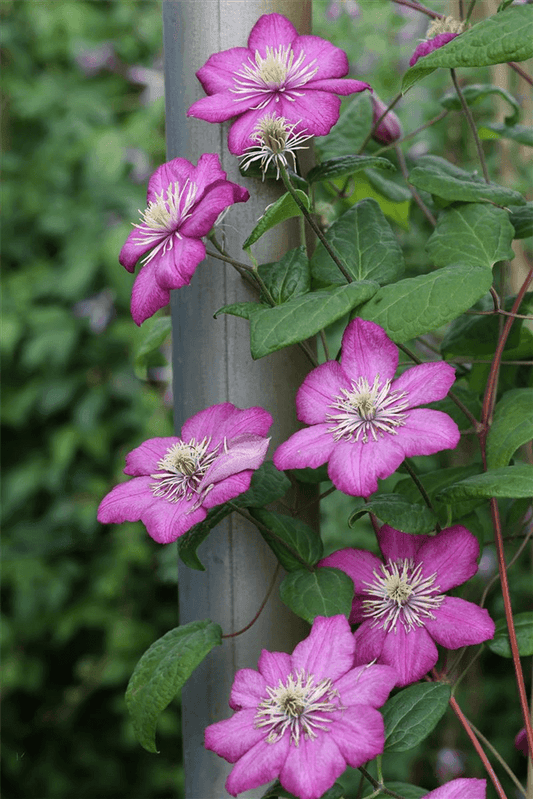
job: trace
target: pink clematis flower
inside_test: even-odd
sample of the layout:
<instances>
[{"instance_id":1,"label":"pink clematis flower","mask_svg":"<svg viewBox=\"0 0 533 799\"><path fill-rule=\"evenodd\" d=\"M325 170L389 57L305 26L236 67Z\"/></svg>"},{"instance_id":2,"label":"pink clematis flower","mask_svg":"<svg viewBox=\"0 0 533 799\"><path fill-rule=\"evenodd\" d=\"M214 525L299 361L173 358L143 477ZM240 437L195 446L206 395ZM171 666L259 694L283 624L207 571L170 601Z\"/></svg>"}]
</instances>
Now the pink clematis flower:
<instances>
[{"instance_id":1,"label":"pink clematis flower","mask_svg":"<svg viewBox=\"0 0 533 799\"><path fill-rule=\"evenodd\" d=\"M315 468L328 462L328 473L335 486L348 495L368 496L377 490L377 478L385 478L394 472L406 457L429 454L457 446L460 436L457 425L447 414L434 410L416 408L419 404L443 399L455 380L454 368L444 363L423 363L407 370L394 381L398 360L398 349L379 325L356 318L347 327L343 336L341 362L329 361L310 372L297 393L296 402L298 419L312 426L296 432L274 452L274 464L279 470L308 467Z\"/></svg>"},{"instance_id":2,"label":"pink clematis flower","mask_svg":"<svg viewBox=\"0 0 533 799\"><path fill-rule=\"evenodd\" d=\"M308 35L300 36L290 21L280 14L273 13L261 16L248 37L248 47L236 47L211 55L205 64L196 74L208 96L197 101L189 109L186 115L217 123L236 117L229 133L228 146L233 154L242 155L247 148L254 145L252 134L261 117L271 113L284 117L287 122L295 125L294 132L315 135L326 135L339 119L340 99L334 95L347 95L371 88L367 83L351 79L341 79L350 71L346 53L320 37Z\"/></svg>"},{"instance_id":3,"label":"pink clematis flower","mask_svg":"<svg viewBox=\"0 0 533 799\"><path fill-rule=\"evenodd\" d=\"M115 486L99 505L98 520L105 524L141 520L152 538L160 543L172 542L206 517L208 509L232 499L249 489L252 473L264 460L270 439L265 437L273 421L271 415L258 406L242 410L229 403L222 403L208 408L194 415L182 426L181 437L152 438L146 441L127 455L125 473L134 476L132 480Z\"/></svg>"},{"instance_id":4,"label":"pink clematis flower","mask_svg":"<svg viewBox=\"0 0 533 799\"><path fill-rule=\"evenodd\" d=\"M418 44L409 62L410 67L414 66L419 59L440 48L462 33L465 27L463 22L449 16L435 19L431 24L427 33L427 39Z\"/></svg>"},{"instance_id":5,"label":"pink clematis flower","mask_svg":"<svg viewBox=\"0 0 533 799\"><path fill-rule=\"evenodd\" d=\"M421 797L421 799L486 799L486 780L482 779L466 778L461 778L453 780Z\"/></svg>"},{"instance_id":6,"label":"pink clematis flower","mask_svg":"<svg viewBox=\"0 0 533 799\"><path fill-rule=\"evenodd\" d=\"M245 188L226 180L226 174L221 167L218 155L209 153L201 156L196 167L184 158L177 158L159 167L150 178L147 193L148 207L141 215L142 220L129 235L119 255L119 262L132 273L139 258L146 255L132 289L131 310L133 318L137 326L170 302L170 291L189 284L196 268L206 255L205 244L200 240L208 234L222 212L234 203L247 201L250 195Z\"/></svg>"},{"instance_id":7,"label":"pink clematis flower","mask_svg":"<svg viewBox=\"0 0 533 799\"><path fill-rule=\"evenodd\" d=\"M236 673L229 703L235 713L231 718L207 726L204 745L235 765L226 782L226 790L233 796L278 778L285 789L303 799L318 799L349 766L356 767L382 753L384 746L384 725L382 716L376 709L384 704L396 680L396 670L386 666L366 665L354 668L354 640L345 616L339 615L332 617L316 617L308 637L298 644L291 655L263 650L258 663L258 671L246 667Z\"/></svg>"},{"instance_id":8,"label":"pink clematis flower","mask_svg":"<svg viewBox=\"0 0 533 799\"><path fill-rule=\"evenodd\" d=\"M384 561L368 551L348 548L332 553L317 565L341 569L353 580L355 592L350 619L352 623L361 623L354 635L356 643L356 664L376 659L380 663L394 665L399 675L397 685L404 686L421 678L436 664L438 657L437 644L452 649L480 643L493 637L495 626L487 611L461 598L445 596L445 592L463 583L476 573L479 545L475 536L465 528L458 525L443 530L435 536L405 534L385 524L378 533L378 541Z\"/></svg>"}]
</instances>

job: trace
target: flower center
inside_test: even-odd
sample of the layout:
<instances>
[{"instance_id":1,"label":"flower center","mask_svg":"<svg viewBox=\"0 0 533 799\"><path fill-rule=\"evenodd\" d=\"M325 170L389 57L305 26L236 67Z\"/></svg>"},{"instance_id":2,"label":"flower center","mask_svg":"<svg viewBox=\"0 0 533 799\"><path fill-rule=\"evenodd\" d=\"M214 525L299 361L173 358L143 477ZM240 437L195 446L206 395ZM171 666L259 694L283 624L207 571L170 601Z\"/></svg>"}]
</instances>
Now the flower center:
<instances>
[{"instance_id":1,"label":"flower center","mask_svg":"<svg viewBox=\"0 0 533 799\"><path fill-rule=\"evenodd\" d=\"M358 441L361 436L363 443L367 443L370 435L375 442L386 433L396 435L395 428L404 425L407 415L404 411L410 406L406 392L390 391L391 381L387 381L380 387L379 373L371 386L365 377L358 378L349 389L341 389L341 393L329 407L334 411L326 415L326 421L334 423L328 429L333 435L335 442L342 439Z\"/></svg>"},{"instance_id":2,"label":"flower center","mask_svg":"<svg viewBox=\"0 0 533 799\"><path fill-rule=\"evenodd\" d=\"M362 601L364 616L374 620L373 626L380 626L387 632L396 631L398 620L402 623L406 632L417 627L424 627L424 618L435 618L432 611L443 603L444 597L440 592L439 586L435 585L436 573L426 578L422 575L422 562L415 567L413 559L401 559L394 561L390 560L380 566L380 572L374 570L374 581L364 583L369 589L365 592L368 597Z\"/></svg>"},{"instance_id":3,"label":"flower center","mask_svg":"<svg viewBox=\"0 0 533 799\"><path fill-rule=\"evenodd\" d=\"M188 500L192 499L194 494L198 494L198 503L190 510L195 510L201 503L212 486L200 488L204 476L208 469L218 456L218 445L214 450L208 451L211 438L204 438L199 444L193 439L188 442L179 442L168 449L165 455L158 463L158 471L150 476L157 482L151 484L152 493L157 497L163 497L172 503L176 503L184 499ZM223 448L227 451L225 439Z\"/></svg>"},{"instance_id":4,"label":"flower center","mask_svg":"<svg viewBox=\"0 0 533 799\"><path fill-rule=\"evenodd\" d=\"M151 260L162 248L164 252L172 247L172 233L181 238L178 228L191 215L198 191L198 186L194 183L187 179L182 187L176 182L170 183L166 190L157 195L155 201L150 201L144 212L139 211L142 220L141 224L134 224L139 230L139 237L134 242L143 245L150 243L159 245L141 262L145 263Z\"/></svg>"},{"instance_id":5,"label":"flower center","mask_svg":"<svg viewBox=\"0 0 533 799\"><path fill-rule=\"evenodd\" d=\"M465 28L465 23L456 19L451 16L434 19L429 26L426 36L427 40L443 33L450 33L459 34L463 32Z\"/></svg>"},{"instance_id":6,"label":"flower center","mask_svg":"<svg viewBox=\"0 0 533 799\"><path fill-rule=\"evenodd\" d=\"M330 679L326 678L315 684L315 678L302 670L294 675L290 673L285 684L280 681L276 688L266 687L268 697L259 703L255 721L255 728L268 728L267 743L274 743L280 740L287 730L291 741L297 747L302 736L306 738L317 738L317 729L328 731L327 722L332 720L327 715L338 710L344 710L339 701L339 694L333 687Z\"/></svg>"},{"instance_id":7,"label":"flower center","mask_svg":"<svg viewBox=\"0 0 533 799\"><path fill-rule=\"evenodd\" d=\"M302 95L296 89L306 84L318 72L318 66L314 67L316 59L304 65L305 57L303 50L295 60L291 45L281 45L276 48L266 46L266 55L264 59L256 49L254 59L248 58L248 63L235 73L234 86L231 91L238 95L246 95L269 94L267 98L253 109L259 109L268 103L273 92L284 92L287 99L293 102L296 97Z\"/></svg>"},{"instance_id":8,"label":"flower center","mask_svg":"<svg viewBox=\"0 0 533 799\"><path fill-rule=\"evenodd\" d=\"M277 170L277 179L279 179L279 168L280 162L286 169L288 166L287 156L292 157L294 170L296 167L295 149L308 149L302 146L303 142L311 138L311 135L305 135L305 130L295 135L294 130L301 120L293 124L289 124L285 118L274 113L270 113L262 117L256 125L251 137L257 144L247 148L248 154L241 159L241 165L245 171L255 161L259 160L264 179L265 173L270 163L275 162Z\"/></svg>"}]
</instances>

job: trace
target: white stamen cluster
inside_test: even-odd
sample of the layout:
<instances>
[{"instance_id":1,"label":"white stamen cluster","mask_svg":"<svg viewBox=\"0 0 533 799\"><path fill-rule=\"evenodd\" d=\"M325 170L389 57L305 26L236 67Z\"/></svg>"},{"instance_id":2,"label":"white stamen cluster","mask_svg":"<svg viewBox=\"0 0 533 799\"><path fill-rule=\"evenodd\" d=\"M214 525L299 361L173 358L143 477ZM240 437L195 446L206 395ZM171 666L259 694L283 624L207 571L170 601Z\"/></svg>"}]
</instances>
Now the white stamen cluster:
<instances>
[{"instance_id":1,"label":"white stamen cluster","mask_svg":"<svg viewBox=\"0 0 533 799\"><path fill-rule=\"evenodd\" d=\"M302 146L303 142L309 140L313 136L305 135L305 131L295 134L294 130L301 120L289 126L285 117L277 116L273 112L261 118L255 127L251 137L257 144L251 147L247 148L248 154L241 159L241 166L245 170L255 161L260 161L260 167L263 173L263 180L269 165L274 162L277 170L276 179L279 179L280 162L287 169L289 165L286 157L292 157L294 170L296 168L296 162L295 149L308 149Z\"/></svg>"},{"instance_id":2,"label":"white stamen cluster","mask_svg":"<svg viewBox=\"0 0 533 799\"><path fill-rule=\"evenodd\" d=\"M427 40L443 33L455 33L459 34L463 32L465 28L465 23L450 16L440 18L435 18L429 26L426 36Z\"/></svg>"},{"instance_id":3,"label":"white stamen cluster","mask_svg":"<svg viewBox=\"0 0 533 799\"><path fill-rule=\"evenodd\" d=\"M339 694L332 686L331 679L325 678L315 684L315 678L302 670L294 675L290 673L284 685L281 680L276 688L267 687L268 698L264 699L258 706L254 724L256 728L267 728L269 732L266 738L266 743L274 743L280 740L287 730L293 744L298 748L301 737L313 739L317 737L316 729L328 731L328 714L338 710L344 710L339 701Z\"/></svg>"},{"instance_id":4,"label":"white stamen cluster","mask_svg":"<svg viewBox=\"0 0 533 799\"><path fill-rule=\"evenodd\" d=\"M150 485L155 497L163 497L173 504L185 499L190 501L196 493L198 501L192 509L197 508L213 485L201 487L204 476L208 469L218 456L219 445L209 452L208 449L211 439L205 437L199 444L193 438L188 442L179 442L168 449L165 455L158 463L158 471L150 475L155 482ZM227 444L224 438L224 449L227 453Z\"/></svg>"},{"instance_id":5,"label":"white stamen cluster","mask_svg":"<svg viewBox=\"0 0 533 799\"><path fill-rule=\"evenodd\" d=\"M266 99L253 108L259 109L265 106L270 100L270 95L274 92L282 92L287 100L294 101L297 96L302 96L301 92L295 91L299 87L303 86L318 72L318 66L314 67L316 59L305 65L305 52L301 52L296 60L291 45L281 45L276 48L267 46L265 59L255 50L254 62L249 58L248 63L240 70L235 73L234 87L230 90L239 96L235 99L243 99L243 95L253 96L259 94L267 94Z\"/></svg>"},{"instance_id":6,"label":"white stamen cluster","mask_svg":"<svg viewBox=\"0 0 533 799\"><path fill-rule=\"evenodd\" d=\"M387 381L380 386L379 373L371 386L366 377L361 377L354 381L350 389L341 388L341 393L329 406L334 412L326 414L326 421L334 423L328 430L333 434L335 442L342 439L357 441L361 438L363 443L367 443L370 435L374 442L387 433L395 435L397 427L404 425L407 414L403 412L410 406L405 392L390 391L391 381Z\"/></svg>"},{"instance_id":7,"label":"white stamen cluster","mask_svg":"<svg viewBox=\"0 0 533 799\"><path fill-rule=\"evenodd\" d=\"M139 236L134 243L144 245L152 243L158 246L143 260L143 264L149 261L161 250L165 251L172 248L172 233L178 238L182 238L177 228L191 215L198 191L198 186L188 179L181 188L178 182L171 183L166 191L156 196L156 200L149 202L148 206L144 212L139 211L143 223L133 225L139 229ZM166 238L161 239L166 233Z\"/></svg>"},{"instance_id":8,"label":"white stamen cluster","mask_svg":"<svg viewBox=\"0 0 533 799\"><path fill-rule=\"evenodd\" d=\"M380 572L373 570L375 579L371 582L363 582L367 587L366 594L373 598L362 600L364 616L375 621L372 626L380 626L387 632L396 631L398 622L402 623L406 632L417 627L423 627L425 618L435 618L432 611L442 604L444 597L440 592L439 586L435 585L436 573L427 578L422 575L423 563L415 565L413 559L402 559L395 561L390 560L385 564L381 565Z\"/></svg>"}]
</instances>

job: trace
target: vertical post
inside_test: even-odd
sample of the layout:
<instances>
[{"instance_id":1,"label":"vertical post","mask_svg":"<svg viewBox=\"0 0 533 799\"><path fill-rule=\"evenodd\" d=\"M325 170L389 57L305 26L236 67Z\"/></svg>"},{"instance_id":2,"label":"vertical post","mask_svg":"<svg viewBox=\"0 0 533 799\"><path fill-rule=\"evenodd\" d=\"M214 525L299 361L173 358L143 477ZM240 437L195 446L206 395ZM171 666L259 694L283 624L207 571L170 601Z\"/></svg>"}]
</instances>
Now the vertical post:
<instances>
[{"instance_id":1,"label":"vertical post","mask_svg":"<svg viewBox=\"0 0 533 799\"><path fill-rule=\"evenodd\" d=\"M279 444L296 430L295 393L311 367L299 348L292 347L254 362L250 353L248 322L225 314L215 321L212 313L225 304L256 298L233 267L209 258L198 268L190 286L172 293L174 409L176 431L189 416L210 405L228 400L242 409L258 404L273 414L272 446ZM212 53L237 46L246 46L248 34L260 15L276 11L288 17L302 35L311 31L311 0L163 0L163 10L168 158L184 157L195 163L204 152L218 153L228 179L250 188L251 200L230 209L223 226L226 250L240 261L245 257L240 246L266 208L283 190L266 182L240 177L237 159L227 149L228 124L218 125L186 117L187 107L205 94L194 74ZM262 648L288 652L308 633L308 627L282 604L276 587L258 621L244 635L224 640L194 673L182 690L182 729L184 749L186 799L220 799L227 795L223 785L231 766L213 753L204 750L203 735L206 725L230 716L228 697L236 669L255 666ZM179 567L180 624L207 617L220 624L225 634L239 630L253 618L266 594L276 566L276 560L253 526L235 514L218 526L198 551L206 569L205 573ZM298 224L293 219L263 237L253 250L260 262L274 261L299 242ZM256 798L265 791L260 789L242 795Z\"/></svg>"}]
</instances>

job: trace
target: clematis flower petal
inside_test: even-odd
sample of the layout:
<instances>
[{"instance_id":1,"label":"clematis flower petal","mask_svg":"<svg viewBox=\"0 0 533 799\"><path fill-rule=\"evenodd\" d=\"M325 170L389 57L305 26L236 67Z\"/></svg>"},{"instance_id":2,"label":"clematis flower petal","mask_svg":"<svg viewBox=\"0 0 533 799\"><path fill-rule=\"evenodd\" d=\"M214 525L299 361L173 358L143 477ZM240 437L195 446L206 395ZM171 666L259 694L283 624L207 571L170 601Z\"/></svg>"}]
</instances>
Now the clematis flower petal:
<instances>
[{"instance_id":1,"label":"clematis flower petal","mask_svg":"<svg viewBox=\"0 0 533 799\"><path fill-rule=\"evenodd\" d=\"M446 591L463 583L475 575L478 569L479 545L477 538L463 526L457 525L441 531L440 535L433 537L427 537L417 554L417 561L423 563L423 573L427 578L436 571L438 574L438 583L441 591Z\"/></svg>"},{"instance_id":2,"label":"clematis flower petal","mask_svg":"<svg viewBox=\"0 0 533 799\"><path fill-rule=\"evenodd\" d=\"M149 475L157 469L158 463L166 454L169 448L177 443L181 440L176 437L158 437L147 440L126 455L126 466L123 473L133 476L140 476Z\"/></svg>"},{"instance_id":3,"label":"clematis flower petal","mask_svg":"<svg viewBox=\"0 0 533 799\"><path fill-rule=\"evenodd\" d=\"M362 665L379 659L380 664L386 661L381 660L381 656L387 634L383 628L374 626L371 621L364 621L354 633L354 639L356 644L355 661L355 665ZM387 665L395 666L396 665L387 663Z\"/></svg>"},{"instance_id":4,"label":"clematis flower petal","mask_svg":"<svg viewBox=\"0 0 533 799\"><path fill-rule=\"evenodd\" d=\"M292 655L292 664L295 672L302 670L313 674L318 681L326 677L336 680L352 668L355 646L349 623L344 616L338 615L331 617L318 617L313 625L310 635L296 646Z\"/></svg>"},{"instance_id":5,"label":"clematis flower petal","mask_svg":"<svg viewBox=\"0 0 533 799\"><path fill-rule=\"evenodd\" d=\"M237 185L226 180L222 180L210 185L206 190L204 195L195 208L194 214L184 222L180 229L183 236L190 237L201 237L207 235L224 209L235 203L247 201L250 195L248 191Z\"/></svg>"},{"instance_id":6,"label":"clematis flower petal","mask_svg":"<svg viewBox=\"0 0 533 799\"><path fill-rule=\"evenodd\" d=\"M251 30L248 40L248 49L253 52L258 51L263 58L267 55L267 47L279 46L292 44L298 36L298 32L291 22L287 18L280 14L276 13L262 15Z\"/></svg>"},{"instance_id":7,"label":"clematis flower petal","mask_svg":"<svg viewBox=\"0 0 533 799\"><path fill-rule=\"evenodd\" d=\"M229 705L234 710L240 710L244 708L256 708L266 694L266 689L267 683L260 673L253 669L245 668L236 672L230 696Z\"/></svg>"},{"instance_id":8,"label":"clematis flower petal","mask_svg":"<svg viewBox=\"0 0 533 799\"><path fill-rule=\"evenodd\" d=\"M370 85L362 81L346 78L328 78L326 79L313 80L308 83L309 90L333 92L340 95L345 96L363 91L367 89L371 91Z\"/></svg>"},{"instance_id":9,"label":"clematis flower petal","mask_svg":"<svg viewBox=\"0 0 533 799\"><path fill-rule=\"evenodd\" d=\"M456 33L446 32L440 34L429 40L424 41L418 44L409 62L410 67L414 66L421 57L425 56L446 44L460 34Z\"/></svg>"},{"instance_id":10,"label":"clematis flower petal","mask_svg":"<svg viewBox=\"0 0 533 799\"><path fill-rule=\"evenodd\" d=\"M423 363L408 369L392 383L390 391L407 392L410 409L424 403L433 402L444 398L455 381L455 369L448 364L442 363Z\"/></svg>"},{"instance_id":11,"label":"clematis flower petal","mask_svg":"<svg viewBox=\"0 0 533 799\"><path fill-rule=\"evenodd\" d=\"M200 411L184 423L182 430L183 439L187 441L193 439L199 440L205 437L211 438L213 448L226 437L228 441L247 432L265 436L273 423L272 415L258 405L247 409L240 409L229 403L221 403Z\"/></svg>"},{"instance_id":12,"label":"clematis flower petal","mask_svg":"<svg viewBox=\"0 0 533 799\"><path fill-rule=\"evenodd\" d=\"M150 536L157 542L163 544L171 543L190 529L196 524L204 520L207 514L203 506L194 508L198 500L196 496L190 500L184 499L174 504L168 502L164 499L152 504L143 511L140 517Z\"/></svg>"},{"instance_id":13,"label":"clematis flower petal","mask_svg":"<svg viewBox=\"0 0 533 799\"><path fill-rule=\"evenodd\" d=\"M332 786L335 781L346 769L346 760L342 755L332 733L328 734L319 729L317 735L318 740L302 739L298 747L293 746L289 748L288 754L280 774L280 782L286 790L297 795L301 799L319 799ZM320 746L320 757L317 757L317 750Z\"/></svg>"},{"instance_id":14,"label":"clematis flower petal","mask_svg":"<svg viewBox=\"0 0 533 799\"><path fill-rule=\"evenodd\" d=\"M339 98L324 90L307 88L300 96L293 97L292 102L281 94L278 105L278 112L290 123L301 122L295 129L295 132L304 132L317 136L327 135L331 129L338 121L341 102Z\"/></svg>"},{"instance_id":15,"label":"clematis flower petal","mask_svg":"<svg viewBox=\"0 0 533 799\"><path fill-rule=\"evenodd\" d=\"M460 778L451 781L424 795L421 799L486 799L486 779L464 778Z\"/></svg>"},{"instance_id":16,"label":"clematis flower petal","mask_svg":"<svg viewBox=\"0 0 533 799\"><path fill-rule=\"evenodd\" d=\"M428 619L425 626L428 632L437 643L449 649L457 649L462 647L481 643L494 637L495 626L486 609L457 597L445 597L441 606L434 611L435 619Z\"/></svg>"},{"instance_id":17,"label":"clematis flower petal","mask_svg":"<svg viewBox=\"0 0 533 799\"><path fill-rule=\"evenodd\" d=\"M454 449L460 441L460 432L456 423L446 414L440 411L424 408L416 408L409 411L405 424L396 430L396 443L402 447L406 457L431 454L446 449Z\"/></svg>"},{"instance_id":18,"label":"clematis flower petal","mask_svg":"<svg viewBox=\"0 0 533 799\"><path fill-rule=\"evenodd\" d=\"M218 753L228 761L234 763L264 738L264 732L254 729L254 720L256 713L256 707L248 707L238 711L230 718L214 723L205 729L205 747Z\"/></svg>"},{"instance_id":19,"label":"clematis flower petal","mask_svg":"<svg viewBox=\"0 0 533 799\"><path fill-rule=\"evenodd\" d=\"M416 559L417 554L424 542L431 540L435 540L426 535L413 535L401 532L388 525L382 525L377 536L379 546L385 560L390 560L395 561L403 558L412 559Z\"/></svg>"},{"instance_id":20,"label":"clematis flower petal","mask_svg":"<svg viewBox=\"0 0 533 799\"><path fill-rule=\"evenodd\" d=\"M372 441L365 443L361 441L349 442L341 441L336 444L329 458L328 475L336 487L348 495L368 497L378 489L377 478L384 479L393 473L403 461L405 457L404 451L394 438L388 437L376 442Z\"/></svg>"},{"instance_id":21,"label":"clematis flower petal","mask_svg":"<svg viewBox=\"0 0 533 799\"><path fill-rule=\"evenodd\" d=\"M244 434L230 440L227 452L222 452L205 474L201 484L206 486L216 482L220 484L229 477L245 470L255 470L262 464L265 458L270 439L255 434Z\"/></svg>"},{"instance_id":22,"label":"clematis flower petal","mask_svg":"<svg viewBox=\"0 0 533 799\"><path fill-rule=\"evenodd\" d=\"M156 278L156 264L153 260L143 265L133 284L131 300L131 312L134 322L139 326L147 319L152 316L159 310L167 305L170 300L170 292L159 285Z\"/></svg>"},{"instance_id":23,"label":"clematis flower petal","mask_svg":"<svg viewBox=\"0 0 533 799\"><path fill-rule=\"evenodd\" d=\"M406 632L402 624L397 624L394 633L386 635L379 661L394 667L398 674L397 686L402 687L418 680L434 667L438 659L438 651L428 631L423 627L417 627Z\"/></svg>"},{"instance_id":24,"label":"clematis flower petal","mask_svg":"<svg viewBox=\"0 0 533 799\"><path fill-rule=\"evenodd\" d=\"M372 665L368 663L353 669L336 681L335 687L339 692L343 705L367 705L373 709L382 706L386 701L390 692L396 684L397 676L396 669L385 665Z\"/></svg>"},{"instance_id":25,"label":"clematis flower petal","mask_svg":"<svg viewBox=\"0 0 533 799\"><path fill-rule=\"evenodd\" d=\"M328 567L340 569L348 575L354 583L355 594L364 593L367 588L367 584L372 582L375 570L379 572L381 564L381 560L375 555L368 551L358 549L346 548L334 552L321 560L317 565L320 567Z\"/></svg>"},{"instance_id":26,"label":"clematis flower petal","mask_svg":"<svg viewBox=\"0 0 533 799\"><path fill-rule=\"evenodd\" d=\"M332 435L328 431L328 425L320 424L296 432L274 452L273 459L274 464L278 470L309 467L316 468L327 461L334 449L334 443Z\"/></svg>"},{"instance_id":27,"label":"clematis flower petal","mask_svg":"<svg viewBox=\"0 0 533 799\"><path fill-rule=\"evenodd\" d=\"M291 658L287 653L271 652L263 649L258 662L258 669L260 673L264 678L268 685L275 686L280 682L284 683L291 672L292 666Z\"/></svg>"},{"instance_id":28,"label":"clematis flower petal","mask_svg":"<svg viewBox=\"0 0 533 799\"><path fill-rule=\"evenodd\" d=\"M212 54L208 59L204 66L197 71L196 75L207 94L214 94L229 90L234 87L235 74L243 68L248 62L250 58L250 50L246 47L235 47L227 50Z\"/></svg>"},{"instance_id":29,"label":"clematis flower petal","mask_svg":"<svg viewBox=\"0 0 533 799\"><path fill-rule=\"evenodd\" d=\"M246 111L241 113L233 123L230 129L228 137L228 147L231 153L235 155L242 155L247 148L254 145L254 141L251 137L255 130L259 121L265 116L274 111L278 112L278 107L273 99L265 101L265 96L257 97L255 95L252 101L254 107ZM261 103L261 107L256 107L258 103Z\"/></svg>"},{"instance_id":30,"label":"clematis flower petal","mask_svg":"<svg viewBox=\"0 0 533 799\"><path fill-rule=\"evenodd\" d=\"M354 705L343 712L342 718L332 723L331 730L331 736L337 745L343 757L352 768L356 768L383 752L385 738L383 718L379 712L372 707L360 705ZM386 692L386 698L394 684Z\"/></svg>"},{"instance_id":31,"label":"clematis flower petal","mask_svg":"<svg viewBox=\"0 0 533 799\"><path fill-rule=\"evenodd\" d=\"M235 498L249 489L253 472L252 470L245 470L237 474L229 477L214 485L214 486L205 497L202 503L206 510L229 501Z\"/></svg>"},{"instance_id":32,"label":"clematis flower petal","mask_svg":"<svg viewBox=\"0 0 533 799\"><path fill-rule=\"evenodd\" d=\"M349 64L346 53L341 49L335 46L329 41L314 35L300 35L292 45L296 60L303 51L305 55L305 63L316 62L312 65L319 69L309 83L313 84L317 81L342 78L348 74Z\"/></svg>"},{"instance_id":33,"label":"clematis flower petal","mask_svg":"<svg viewBox=\"0 0 533 799\"><path fill-rule=\"evenodd\" d=\"M319 424L325 422L326 415L330 410L330 406L333 399L340 394L342 389L350 388L350 382L339 363L335 361L328 361L314 369L308 374L298 391L296 397L296 404L298 419L308 424Z\"/></svg>"},{"instance_id":34,"label":"clematis flower petal","mask_svg":"<svg viewBox=\"0 0 533 799\"><path fill-rule=\"evenodd\" d=\"M190 106L186 113L187 116L201 119L213 123L220 123L248 112L259 102L265 99L260 94L249 95L239 100L239 96L227 90L201 98Z\"/></svg>"},{"instance_id":35,"label":"clematis flower petal","mask_svg":"<svg viewBox=\"0 0 533 799\"><path fill-rule=\"evenodd\" d=\"M147 194L147 198L148 202L156 202L158 197L166 193L168 187L174 183L179 183L181 187L189 180L193 179L195 168L190 162L183 158L178 157L159 166L152 175L149 180Z\"/></svg>"},{"instance_id":36,"label":"clematis flower petal","mask_svg":"<svg viewBox=\"0 0 533 799\"><path fill-rule=\"evenodd\" d=\"M119 256L119 263L131 273L133 273L138 260L148 253L152 249L166 239L168 234L166 232L162 232L160 237L156 240L147 241L141 237L138 229L136 226L129 234L125 243L121 249Z\"/></svg>"},{"instance_id":37,"label":"clematis flower petal","mask_svg":"<svg viewBox=\"0 0 533 799\"><path fill-rule=\"evenodd\" d=\"M197 267L205 258L206 251L204 243L198 239L173 236L170 240L173 246L167 249L154 263L154 273L157 284L163 290L167 292L172 289L177 289L189 284Z\"/></svg>"},{"instance_id":38,"label":"clematis flower petal","mask_svg":"<svg viewBox=\"0 0 533 799\"><path fill-rule=\"evenodd\" d=\"M150 485L152 481L150 477L138 477L132 480L122 483L114 487L111 492L104 497L99 506L97 516L98 521L104 524L130 522L139 520L142 513L153 504L157 502L150 489Z\"/></svg>"},{"instance_id":39,"label":"clematis flower petal","mask_svg":"<svg viewBox=\"0 0 533 799\"><path fill-rule=\"evenodd\" d=\"M278 743L270 744L265 742L263 733L263 740L259 741L238 760L226 781L226 789L230 795L236 796L242 791L258 787L275 779L279 774L287 757L287 753L289 749L289 742L286 735Z\"/></svg>"},{"instance_id":40,"label":"clematis flower petal","mask_svg":"<svg viewBox=\"0 0 533 799\"><path fill-rule=\"evenodd\" d=\"M347 327L343 336L341 363L344 371L353 381L364 376L371 385L378 374L382 382L393 378L398 364L398 349L379 325L356 317Z\"/></svg>"}]
</instances>

